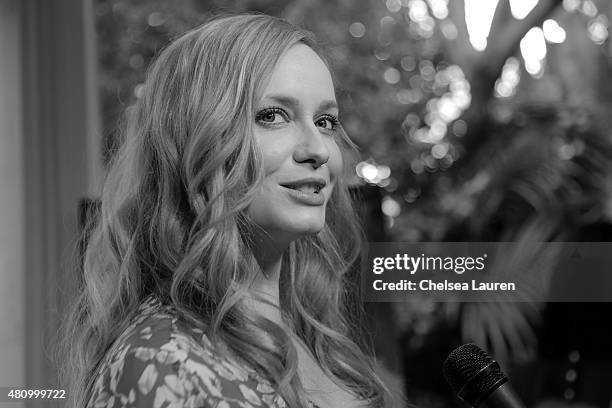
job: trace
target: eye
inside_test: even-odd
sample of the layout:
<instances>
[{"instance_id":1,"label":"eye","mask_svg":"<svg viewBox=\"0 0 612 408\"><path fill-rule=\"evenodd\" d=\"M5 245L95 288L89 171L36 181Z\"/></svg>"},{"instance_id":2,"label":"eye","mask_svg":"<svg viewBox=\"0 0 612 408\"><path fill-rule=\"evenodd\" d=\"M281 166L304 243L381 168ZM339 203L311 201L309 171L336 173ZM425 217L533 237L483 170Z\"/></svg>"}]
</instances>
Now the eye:
<instances>
[{"instance_id":1,"label":"eye","mask_svg":"<svg viewBox=\"0 0 612 408\"><path fill-rule=\"evenodd\" d=\"M268 126L282 123L288 121L288 115L286 111L281 108L275 107L271 107L262 110L257 113L255 117L255 121L265 126Z\"/></svg>"},{"instance_id":2,"label":"eye","mask_svg":"<svg viewBox=\"0 0 612 408\"><path fill-rule=\"evenodd\" d=\"M324 129L331 130L336 130L340 123L337 117L333 115L329 114L327 114L322 116L315 121L315 125Z\"/></svg>"}]
</instances>

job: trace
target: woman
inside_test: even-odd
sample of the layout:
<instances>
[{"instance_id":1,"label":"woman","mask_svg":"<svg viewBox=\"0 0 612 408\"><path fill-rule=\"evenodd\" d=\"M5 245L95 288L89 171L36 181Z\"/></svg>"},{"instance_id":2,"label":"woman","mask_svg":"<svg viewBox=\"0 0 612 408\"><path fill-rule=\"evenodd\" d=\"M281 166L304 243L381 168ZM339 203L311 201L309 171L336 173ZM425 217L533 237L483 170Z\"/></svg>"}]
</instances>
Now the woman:
<instances>
[{"instance_id":1,"label":"woman","mask_svg":"<svg viewBox=\"0 0 612 408\"><path fill-rule=\"evenodd\" d=\"M277 18L261 15L240 15L213 20L173 41L159 56L149 71L142 94L129 118L124 143L115 156L104 187L100 217L90 237L85 256L83 290L66 325L66 365L72 406L105 407L251 407L343 407L383 406L386 391L373 370L373 363L350 338L354 328L347 319L345 273L359 253L359 230L342 175L341 143L349 143L339 122L333 82L311 34Z\"/></svg>"}]
</instances>

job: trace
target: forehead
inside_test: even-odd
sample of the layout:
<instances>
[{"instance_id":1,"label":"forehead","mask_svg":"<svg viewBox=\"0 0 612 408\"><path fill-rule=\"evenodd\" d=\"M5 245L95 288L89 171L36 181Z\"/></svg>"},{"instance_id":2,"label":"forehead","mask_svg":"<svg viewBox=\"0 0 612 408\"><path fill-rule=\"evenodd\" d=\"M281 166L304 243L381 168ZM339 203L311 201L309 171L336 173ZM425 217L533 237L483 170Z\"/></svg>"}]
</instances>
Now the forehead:
<instances>
[{"instance_id":1,"label":"forehead","mask_svg":"<svg viewBox=\"0 0 612 408\"><path fill-rule=\"evenodd\" d=\"M285 95L316 102L323 100L331 100L335 101L335 95L333 81L329 70L324 62L314 50L305 44L295 44L282 55L273 70L268 83L263 92L263 99L268 95Z\"/></svg>"}]
</instances>

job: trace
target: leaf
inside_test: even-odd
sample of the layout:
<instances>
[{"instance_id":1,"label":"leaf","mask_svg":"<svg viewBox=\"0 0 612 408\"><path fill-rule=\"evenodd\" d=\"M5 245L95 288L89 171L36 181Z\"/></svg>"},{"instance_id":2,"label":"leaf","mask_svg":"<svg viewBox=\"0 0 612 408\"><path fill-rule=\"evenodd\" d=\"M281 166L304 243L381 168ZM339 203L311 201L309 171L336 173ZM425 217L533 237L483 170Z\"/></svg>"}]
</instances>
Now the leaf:
<instances>
[{"instance_id":1,"label":"leaf","mask_svg":"<svg viewBox=\"0 0 612 408\"><path fill-rule=\"evenodd\" d=\"M217 376L208 367L204 365L191 360L186 360L185 365L186 369L197 374L208 390L213 396L220 397L222 396L221 390L218 384Z\"/></svg>"},{"instance_id":2,"label":"leaf","mask_svg":"<svg viewBox=\"0 0 612 408\"><path fill-rule=\"evenodd\" d=\"M149 364L145 369L142 374L137 383L139 388L140 392L145 395L149 393L153 387L157 379L158 374L156 368L154 364Z\"/></svg>"},{"instance_id":3,"label":"leaf","mask_svg":"<svg viewBox=\"0 0 612 408\"><path fill-rule=\"evenodd\" d=\"M174 374L170 375L166 375L164 379L165 379L165 383L169 389L177 395L183 397L185 396L185 388L183 385L182 381Z\"/></svg>"},{"instance_id":4,"label":"leaf","mask_svg":"<svg viewBox=\"0 0 612 408\"><path fill-rule=\"evenodd\" d=\"M254 391L243 384L239 384L239 388L244 397L251 403L255 405L261 405L261 401L260 399Z\"/></svg>"},{"instance_id":5,"label":"leaf","mask_svg":"<svg viewBox=\"0 0 612 408\"><path fill-rule=\"evenodd\" d=\"M150 360L156 355L157 351L157 349L153 348L143 347L139 347L135 349L135 357L145 362Z\"/></svg>"}]
</instances>

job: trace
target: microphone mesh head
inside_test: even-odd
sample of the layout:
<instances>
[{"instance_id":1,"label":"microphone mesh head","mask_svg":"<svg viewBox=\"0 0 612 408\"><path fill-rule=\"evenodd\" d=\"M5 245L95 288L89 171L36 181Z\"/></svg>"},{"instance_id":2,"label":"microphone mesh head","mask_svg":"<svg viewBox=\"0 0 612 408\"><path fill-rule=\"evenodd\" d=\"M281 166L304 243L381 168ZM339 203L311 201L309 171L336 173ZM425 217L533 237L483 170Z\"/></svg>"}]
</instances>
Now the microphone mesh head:
<instances>
[{"instance_id":1,"label":"microphone mesh head","mask_svg":"<svg viewBox=\"0 0 612 408\"><path fill-rule=\"evenodd\" d=\"M443 373L452 390L469 403L476 406L494 390L496 387L508 380L501 371L498 364L484 351L474 344L464 344L451 352L443 364Z\"/></svg>"}]
</instances>

